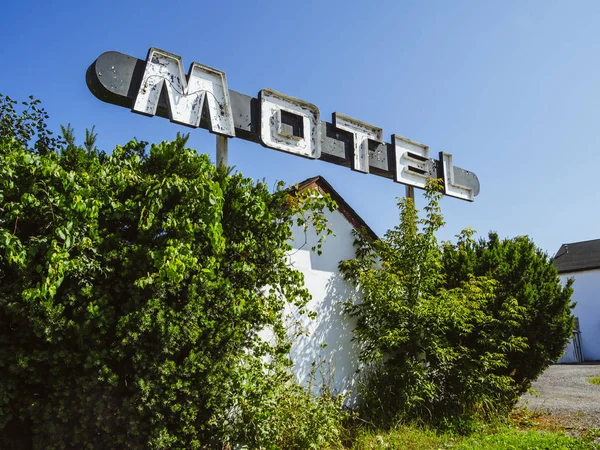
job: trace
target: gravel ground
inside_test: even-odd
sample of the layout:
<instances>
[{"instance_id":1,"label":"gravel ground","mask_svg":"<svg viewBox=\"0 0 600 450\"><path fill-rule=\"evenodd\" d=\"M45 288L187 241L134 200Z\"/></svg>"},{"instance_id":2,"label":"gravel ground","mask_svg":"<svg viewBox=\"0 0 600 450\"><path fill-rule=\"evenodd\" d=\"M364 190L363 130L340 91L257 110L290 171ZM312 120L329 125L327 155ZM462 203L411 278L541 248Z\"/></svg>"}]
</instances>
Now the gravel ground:
<instances>
[{"instance_id":1,"label":"gravel ground","mask_svg":"<svg viewBox=\"0 0 600 450\"><path fill-rule=\"evenodd\" d=\"M600 386L593 385L585 381L590 377L600 376L600 363L590 363L578 365L552 365L531 385L537 394L525 394L521 399L518 406L525 406L532 410L547 413L558 418L567 427L588 429L593 428L600 428Z\"/></svg>"}]
</instances>

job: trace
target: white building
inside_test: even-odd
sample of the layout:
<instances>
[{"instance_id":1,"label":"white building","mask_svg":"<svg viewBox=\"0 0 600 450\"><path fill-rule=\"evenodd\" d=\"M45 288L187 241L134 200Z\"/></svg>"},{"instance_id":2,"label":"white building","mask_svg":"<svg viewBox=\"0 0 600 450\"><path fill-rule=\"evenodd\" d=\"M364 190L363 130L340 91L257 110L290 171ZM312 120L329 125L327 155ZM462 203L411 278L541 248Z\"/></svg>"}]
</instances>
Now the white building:
<instances>
[{"instance_id":1,"label":"white building","mask_svg":"<svg viewBox=\"0 0 600 450\"><path fill-rule=\"evenodd\" d=\"M359 367L359 350L356 342L352 340L355 323L344 314L342 303L352 298L353 286L342 278L338 268L340 261L354 258L355 254L353 229L365 229L372 237L377 238L375 234L350 206L344 201L324 178L318 176L299 183L298 190L313 189L323 194L329 194L338 204L338 210L327 214L329 225L334 234L327 237L323 245L321 256L311 251L311 247L317 243L317 237L313 230L306 233L301 227L294 227L294 250L290 256L291 262L295 268L303 273L306 286L312 296L308 308L318 313L315 320L304 319L301 324L306 330L306 334L296 339L292 346L291 357L294 364L294 370L299 382L306 385L309 381L314 362L316 370L315 388L319 388L322 380L326 383L337 393L356 392L356 383ZM349 399L351 404L356 397L352 394Z\"/></svg>"},{"instance_id":2,"label":"white building","mask_svg":"<svg viewBox=\"0 0 600 450\"><path fill-rule=\"evenodd\" d=\"M579 323L579 333L575 332L575 339L568 345L565 353L559 362L571 362L594 361L600 360L600 239L573 243L562 245L554 258L554 265L558 270L560 277L564 282L571 277L575 279L573 286L574 291L572 299L577 303L573 312Z\"/></svg>"}]
</instances>

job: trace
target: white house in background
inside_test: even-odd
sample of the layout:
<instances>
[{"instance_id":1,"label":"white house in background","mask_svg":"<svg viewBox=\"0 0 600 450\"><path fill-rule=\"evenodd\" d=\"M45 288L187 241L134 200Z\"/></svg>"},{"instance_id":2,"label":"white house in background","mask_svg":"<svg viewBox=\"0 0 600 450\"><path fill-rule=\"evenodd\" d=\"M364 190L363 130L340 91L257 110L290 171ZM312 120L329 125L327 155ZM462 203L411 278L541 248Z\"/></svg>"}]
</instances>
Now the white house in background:
<instances>
[{"instance_id":1,"label":"white house in background","mask_svg":"<svg viewBox=\"0 0 600 450\"><path fill-rule=\"evenodd\" d=\"M571 362L594 361L600 360L600 239L573 243L562 245L554 257L554 265L558 270L560 277L563 282L572 277L575 281L573 287L574 291L572 299L577 303L573 312L579 323L579 340L576 332L575 337L568 345L565 353L559 362Z\"/></svg>"},{"instance_id":2,"label":"white house in background","mask_svg":"<svg viewBox=\"0 0 600 450\"><path fill-rule=\"evenodd\" d=\"M304 275L305 286L313 297L307 308L318 313L315 320L304 318L301 322L306 334L299 337L292 343L291 356L294 365L294 372L301 384L308 384L314 362L316 366L316 389L320 386L322 378L337 393L354 392L349 398L350 405L355 399L357 374L359 369L359 350L356 342L352 341L355 322L344 315L342 303L350 298L354 288L342 278L338 268L340 261L355 258L353 229L365 229L372 237L378 238L363 220L331 186L323 177L317 176L298 184L298 190L312 189L324 194L328 194L337 202L338 208L335 212L326 212L330 227L335 234L327 237L323 245L321 256L310 250L317 242L317 236L312 230L307 233L300 227L294 227L293 250L290 255L291 264Z\"/></svg>"}]
</instances>

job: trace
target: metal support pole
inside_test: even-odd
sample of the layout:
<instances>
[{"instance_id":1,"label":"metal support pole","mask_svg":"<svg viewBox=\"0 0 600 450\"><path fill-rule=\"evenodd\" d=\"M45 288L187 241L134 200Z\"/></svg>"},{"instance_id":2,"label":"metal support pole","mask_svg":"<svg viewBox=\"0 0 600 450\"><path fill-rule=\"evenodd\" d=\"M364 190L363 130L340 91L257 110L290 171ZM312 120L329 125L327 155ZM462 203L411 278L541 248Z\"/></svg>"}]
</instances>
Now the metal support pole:
<instances>
[{"instance_id":1,"label":"metal support pole","mask_svg":"<svg viewBox=\"0 0 600 450\"><path fill-rule=\"evenodd\" d=\"M413 201L414 203L415 195L414 190L414 186L410 186L406 185L405 188L405 197L407 198L411 198Z\"/></svg>"},{"instance_id":2,"label":"metal support pole","mask_svg":"<svg viewBox=\"0 0 600 450\"><path fill-rule=\"evenodd\" d=\"M224 166L228 166L228 138L217 134L216 137L216 155L217 167Z\"/></svg>"}]
</instances>

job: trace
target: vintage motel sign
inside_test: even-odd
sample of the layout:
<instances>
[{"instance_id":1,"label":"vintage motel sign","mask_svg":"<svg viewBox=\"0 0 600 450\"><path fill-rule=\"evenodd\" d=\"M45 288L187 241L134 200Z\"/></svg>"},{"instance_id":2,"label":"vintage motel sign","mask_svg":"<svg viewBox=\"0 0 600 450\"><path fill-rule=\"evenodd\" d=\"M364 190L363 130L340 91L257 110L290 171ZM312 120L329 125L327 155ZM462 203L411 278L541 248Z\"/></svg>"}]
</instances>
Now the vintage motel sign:
<instances>
[{"instance_id":1,"label":"vintage motel sign","mask_svg":"<svg viewBox=\"0 0 600 450\"><path fill-rule=\"evenodd\" d=\"M256 98L228 89L225 72L193 62L186 77L182 57L151 47L145 61L114 51L104 53L87 69L86 80L90 90L99 100L129 108L134 112L150 116L158 115L180 124L195 128L202 127L220 136L235 137L259 143L268 148L312 159L317 159L348 167L353 170L385 177L410 187L424 188L427 178L443 178L445 195L473 202L480 188L477 176L473 173L455 166L451 154L440 152L439 159L431 158L429 147L393 133L390 144L385 142L382 129L336 112L332 115L332 123L321 120L318 106L269 89L262 89Z\"/></svg>"}]
</instances>

